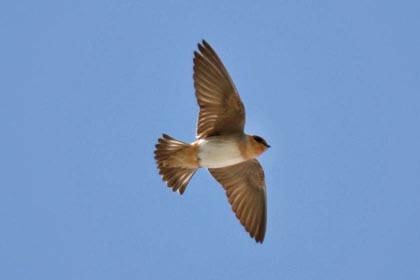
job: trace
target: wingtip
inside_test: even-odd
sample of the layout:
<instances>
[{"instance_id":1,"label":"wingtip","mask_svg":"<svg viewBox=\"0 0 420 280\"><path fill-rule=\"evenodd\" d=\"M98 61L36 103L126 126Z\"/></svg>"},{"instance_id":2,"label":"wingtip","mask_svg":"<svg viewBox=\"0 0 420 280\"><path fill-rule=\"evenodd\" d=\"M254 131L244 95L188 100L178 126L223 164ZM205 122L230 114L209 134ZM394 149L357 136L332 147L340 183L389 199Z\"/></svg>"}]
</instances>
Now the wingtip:
<instances>
[{"instance_id":1,"label":"wingtip","mask_svg":"<svg viewBox=\"0 0 420 280\"><path fill-rule=\"evenodd\" d=\"M198 43L197 46L200 51L202 51L202 49L207 49L211 48L208 42L204 39L202 39L201 42Z\"/></svg>"},{"instance_id":2,"label":"wingtip","mask_svg":"<svg viewBox=\"0 0 420 280\"><path fill-rule=\"evenodd\" d=\"M260 236L262 235L257 233L256 235L252 236L251 232L250 235L253 239L254 237L255 242L261 244L264 242L264 235Z\"/></svg>"},{"instance_id":3,"label":"wingtip","mask_svg":"<svg viewBox=\"0 0 420 280\"><path fill-rule=\"evenodd\" d=\"M198 50L199 49L201 48L206 44L208 43L204 40L206 39L203 39L197 43Z\"/></svg>"},{"instance_id":4,"label":"wingtip","mask_svg":"<svg viewBox=\"0 0 420 280\"><path fill-rule=\"evenodd\" d=\"M256 243L263 244L264 240L264 238L255 238Z\"/></svg>"}]
</instances>

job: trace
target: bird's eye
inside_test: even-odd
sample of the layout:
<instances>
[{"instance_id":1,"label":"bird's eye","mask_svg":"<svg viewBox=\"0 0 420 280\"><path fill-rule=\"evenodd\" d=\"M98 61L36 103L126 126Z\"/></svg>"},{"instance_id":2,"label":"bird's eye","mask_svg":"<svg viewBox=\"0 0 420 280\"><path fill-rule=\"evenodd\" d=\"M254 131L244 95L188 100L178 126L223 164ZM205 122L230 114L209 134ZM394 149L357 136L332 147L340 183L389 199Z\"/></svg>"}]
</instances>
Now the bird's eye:
<instances>
[{"instance_id":1,"label":"bird's eye","mask_svg":"<svg viewBox=\"0 0 420 280\"><path fill-rule=\"evenodd\" d=\"M260 143L263 143L265 141L259 136L253 136L256 141Z\"/></svg>"}]
</instances>

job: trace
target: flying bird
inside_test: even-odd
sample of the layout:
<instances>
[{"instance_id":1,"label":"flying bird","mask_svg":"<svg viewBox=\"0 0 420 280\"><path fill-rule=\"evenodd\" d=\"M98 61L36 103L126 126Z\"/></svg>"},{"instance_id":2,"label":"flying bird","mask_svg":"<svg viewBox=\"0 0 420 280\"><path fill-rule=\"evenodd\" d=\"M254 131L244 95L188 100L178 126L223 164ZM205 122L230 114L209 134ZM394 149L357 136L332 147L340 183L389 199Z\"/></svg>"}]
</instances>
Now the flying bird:
<instances>
[{"instance_id":1,"label":"flying bird","mask_svg":"<svg viewBox=\"0 0 420 280\"><path fill-rule=\"evenodd\" d=\"M193 68L194 72L193 76L196 98L200 109L198 119L196 134L197 140L191 143L181 142L165 134L159 139L155 147L154 156L162 179L172 190L183 194L190 180L198 168L207 168L209 172L224 189L228 200L234 213L249 234L256 242L263 243L266 227L266 191L263 168L256 158L270 147L261 136L244 134L245 116L245 109L235 86L221 60L211 46L204 39L198 46L198 51L194 51Z\"/></svg>"}]
</instances>

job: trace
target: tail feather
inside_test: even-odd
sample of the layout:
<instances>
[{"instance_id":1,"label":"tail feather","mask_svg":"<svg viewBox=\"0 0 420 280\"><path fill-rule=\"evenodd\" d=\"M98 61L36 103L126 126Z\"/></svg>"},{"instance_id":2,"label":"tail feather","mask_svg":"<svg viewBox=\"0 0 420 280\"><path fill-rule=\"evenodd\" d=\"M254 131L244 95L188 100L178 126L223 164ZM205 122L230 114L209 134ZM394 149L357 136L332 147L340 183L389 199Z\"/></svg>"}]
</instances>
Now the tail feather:
<instances>
[{"instance_id":1,"label":"tail feather","mask_svg":"<svg viewBox=\"0 0 420 280\"><path fill-rule=\"evenodd\" d=\"M197 168L192 168L183 166L177 162L176 157L179 152L184 150L190 147L190 144L179 141L165 134L163 134L162 138L159 138L157 143L155 147L154 157L156 161L157 165L159 169L159 173L162 178L173 191L177 191L181 194L183 194L186 188L188 183L195 172Z\"/></svg>"}]
</instances>

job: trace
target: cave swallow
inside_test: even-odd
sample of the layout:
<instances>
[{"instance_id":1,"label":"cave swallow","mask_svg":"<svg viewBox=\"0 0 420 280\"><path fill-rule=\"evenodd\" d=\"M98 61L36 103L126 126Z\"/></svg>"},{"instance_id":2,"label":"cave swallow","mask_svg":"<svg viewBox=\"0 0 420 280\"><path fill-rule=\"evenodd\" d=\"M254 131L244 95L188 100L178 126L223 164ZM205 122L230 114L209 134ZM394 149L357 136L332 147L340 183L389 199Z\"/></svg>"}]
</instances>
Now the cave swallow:
<instances>
[{"instance_id":1,"label":"cave swallow","mask_svg":"<svg viewBox=\"0 0 420 280\"><path fill-rule=\"evenodd\" d=\"M159 139L155 147L154 155L161 177L173 191L183 194L189 181L197 169L201 167L206 168L214 178L224 189L228 200L234 213L249 234L258 242L263 243L266 227L266 195L264 173L257 157L270 147L262 137L254 135L248 135L244 133L245 116L245 109L235 86L222 62L211 46L204 40L198 46L198 51L194 51L193 68L194 72L193 77L196 97L200 109L198 119L196 134L197 140L189 144L175 139L165 134Z\"/></svg>"}]
</instances>

